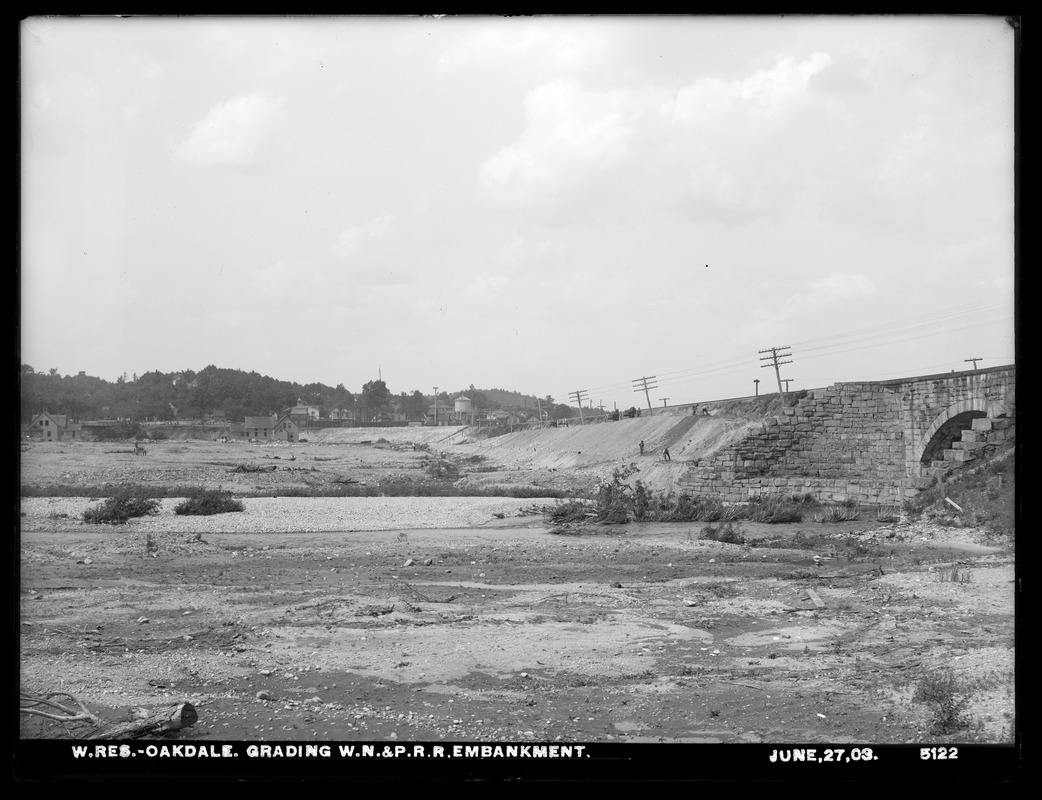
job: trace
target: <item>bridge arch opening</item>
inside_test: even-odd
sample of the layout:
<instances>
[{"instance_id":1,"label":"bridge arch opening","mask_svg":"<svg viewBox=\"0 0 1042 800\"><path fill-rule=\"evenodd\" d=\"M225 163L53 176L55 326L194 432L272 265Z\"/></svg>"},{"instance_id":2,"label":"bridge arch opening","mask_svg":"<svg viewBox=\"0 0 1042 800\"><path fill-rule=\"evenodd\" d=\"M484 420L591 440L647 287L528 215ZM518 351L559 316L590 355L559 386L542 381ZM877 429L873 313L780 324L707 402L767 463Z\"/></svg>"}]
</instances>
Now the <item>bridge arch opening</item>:
<instances>
[{"instance_id":1,"label":"bridge arch opening","mask_svg":"<svg viewBox=\"0 0 1042 800\"><path fill-rule=\"evenodd\" d=\"M922 465L929 466L932 461L943 460L943 451L951 449L952 443L960 439L964 430L971 429L973 420L988 416L984 410L965 410L953 414L945 419L935 422L932 431L926 439L919 460Z\"/></svg>"}]
</instances>

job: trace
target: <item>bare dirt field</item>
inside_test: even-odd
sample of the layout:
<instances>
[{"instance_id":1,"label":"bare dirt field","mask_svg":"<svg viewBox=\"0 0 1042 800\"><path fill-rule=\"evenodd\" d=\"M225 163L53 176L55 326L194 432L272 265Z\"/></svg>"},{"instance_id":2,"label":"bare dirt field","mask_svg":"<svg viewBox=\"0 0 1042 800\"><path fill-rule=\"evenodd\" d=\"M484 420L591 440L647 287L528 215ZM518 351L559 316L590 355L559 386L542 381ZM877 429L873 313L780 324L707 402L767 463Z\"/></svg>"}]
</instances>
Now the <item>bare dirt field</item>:
<instances>
[{"instance_id":1,"label":"bare dirt field","mask_svg":"<svg viewBox=\"0 0 1042 800\"><path fill-rule=\"evenodd\" d=\"M438 458L455 459L466 482L468 467L496 467L495 448L480 444L483 459L467 461L466 444L371 441L268 446L166 441L135 457L130 446L79 443L36 445L22 451L22 485L206 486L265 495L244 498L246 512L181 518L166 499L159 514L120 526L86 525L81 514L100 498L36 497L21 500L20 688L29 694L69 691L107 721L126 718L137 710L188 701L199 711L197 723L177 734L179 740L633 742L1011 743L1014 736L1014 555L1008 542L988 540L980 531L902 522L743 524L745 545L706 540L696 523L597 526L567 535L552 531L533 510L553 500L455 497L304 498L280 496L292 488L341 481L419 478ZM21 737L72 737L78 730L38 717L22 716ZM243 463L277 467L263 472L234 471Z\"/></svg>"}]
</instances>

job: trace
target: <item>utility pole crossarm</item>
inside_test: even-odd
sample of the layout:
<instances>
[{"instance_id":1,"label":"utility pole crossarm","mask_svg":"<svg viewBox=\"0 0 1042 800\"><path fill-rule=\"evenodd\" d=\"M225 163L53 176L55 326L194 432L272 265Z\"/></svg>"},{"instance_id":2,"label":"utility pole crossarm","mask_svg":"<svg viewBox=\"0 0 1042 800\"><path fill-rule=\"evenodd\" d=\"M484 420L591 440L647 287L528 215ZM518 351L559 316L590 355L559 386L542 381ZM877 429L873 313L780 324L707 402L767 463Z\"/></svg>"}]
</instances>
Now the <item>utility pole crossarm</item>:
<instances>
[{"instance_id":1,"label":"utility pole crossarm","mask_svg":"<svg viewBox=\"0 0 1042 800\"><path fill-rule=\"evenodd\" d=\"M652 408L649 391L652 388L656 388L657 383L651 382L655 380L656 376L647 376L633 380L634 390L636 392L644 391L649 411L652 411Z\"/></svg>"},{"instance_id":2,"label":"utility pole crossarm","mask_svg":"<svg viewBox=\"0 0 1042 800\"><path fill-rule=\"evenodd\" d=\"M775 370L778 384L779 394L784 399L785 392L782 388L782 380L780 377L780 365L792 363L792 360L781 360L787 358L791 359L792 353L783 351L789 351L789 345L785 346L768 348L764 350L759 351L760 354L769 353L769 355L761 356L760 360L765 361L770 363L761 364L761 368L773 366Z\"/></svg>"},{"instance_id":3,"label":"utility pole crossarm","mask_svg":"<svg viewBox=\"0 0 1042 800\"><path fill-rule=\"evenodd\" d=\"M578 390L569 394L570 397L574 399L579 408L580 414L580 424L584 425L584 420L582 412L582 401L587 394L587 390Z\"/></svg>"}]
</instances>

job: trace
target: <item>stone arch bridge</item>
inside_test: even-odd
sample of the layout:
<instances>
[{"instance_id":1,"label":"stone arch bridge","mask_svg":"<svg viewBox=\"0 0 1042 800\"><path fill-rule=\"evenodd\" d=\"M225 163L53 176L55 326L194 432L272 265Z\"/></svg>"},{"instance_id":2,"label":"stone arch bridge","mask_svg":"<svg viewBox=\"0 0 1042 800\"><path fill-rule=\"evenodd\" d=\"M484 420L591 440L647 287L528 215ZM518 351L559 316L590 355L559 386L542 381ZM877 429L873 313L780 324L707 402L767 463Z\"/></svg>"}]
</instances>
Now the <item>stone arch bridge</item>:
<instances>
[{"instance_id":1,"label":"stone arch bridge","mask_svg":"<svg viewBox=\"0 0 1042 800\"><path fill-rule=\"evenodd\" d=\"M1006 366L877 382L840 383L811 393L779 414L764 419L762 429L750 431L744 439L691 464L680 483L680 489L736 502L767 494L809 494L823 501L855 500L872 504L898 504L913 496L937 474L948 471L999 446L1013 435L1015 420L1015 366Z\"/></svg>"}]
</instances>

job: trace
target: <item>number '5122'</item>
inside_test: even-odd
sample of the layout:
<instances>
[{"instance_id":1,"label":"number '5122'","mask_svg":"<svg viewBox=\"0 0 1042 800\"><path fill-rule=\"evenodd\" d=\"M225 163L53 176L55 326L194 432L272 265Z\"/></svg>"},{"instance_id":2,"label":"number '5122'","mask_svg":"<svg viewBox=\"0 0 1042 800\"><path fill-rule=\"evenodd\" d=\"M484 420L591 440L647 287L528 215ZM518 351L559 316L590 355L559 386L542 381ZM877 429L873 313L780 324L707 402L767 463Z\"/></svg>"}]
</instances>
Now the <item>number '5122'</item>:
<instances>
[{"instance_id":1,"label":"number '5122'","mask_svg":"<svg viewBox=\"0 0 1042 800\"><path fill-rule=\"evenodd\" d=\"M953 760L958 758L958 748L953 748L941 747L920 748L920 760Z\"/></svg>"}]
</instances>

